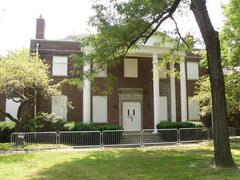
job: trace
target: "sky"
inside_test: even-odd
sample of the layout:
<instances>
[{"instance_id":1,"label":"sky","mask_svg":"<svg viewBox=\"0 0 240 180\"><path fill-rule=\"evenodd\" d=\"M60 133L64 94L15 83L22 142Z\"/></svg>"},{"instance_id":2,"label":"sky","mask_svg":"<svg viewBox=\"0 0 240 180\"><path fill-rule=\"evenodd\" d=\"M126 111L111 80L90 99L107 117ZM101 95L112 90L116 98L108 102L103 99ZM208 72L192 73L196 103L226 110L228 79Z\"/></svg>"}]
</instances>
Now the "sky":
<instances>
[{"instance_id":1,"label":"sky","mask_svg":"<svg viewBox=\"0 0 240 180\"><path fill-rule=\"evenodd\" d=\"M24 48L29 48L30 40L35 38L36 19L41 13L46 22L45 37L47 39L60 39L69 35L84 34L88 34L94 32L93 28L88 26L87 22L90 16L94 14L94 12L91 8L92 0L0 0L0 55L5 53L10 50ZM220 29L223 24L223 18L221 6L221 3L225 3L229 0L207 0L207 5L209 12L209 14L215 28ZM200 37L200 34L193 16L191 12L189 12L186 19L182 20L178 19L179 28L183 35L189 32L194 35Z\"/></svg>"}]
</instances>

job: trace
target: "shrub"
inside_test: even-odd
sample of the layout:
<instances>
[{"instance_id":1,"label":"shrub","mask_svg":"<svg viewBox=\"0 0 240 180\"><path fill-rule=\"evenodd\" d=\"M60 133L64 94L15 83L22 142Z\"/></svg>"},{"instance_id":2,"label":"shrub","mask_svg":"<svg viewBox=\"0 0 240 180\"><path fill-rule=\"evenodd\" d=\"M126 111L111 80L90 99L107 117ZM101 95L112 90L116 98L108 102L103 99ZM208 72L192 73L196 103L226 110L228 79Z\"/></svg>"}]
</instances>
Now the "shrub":
<instances>
[{"instance_id":1,"label":"shrub","mask_svg":"<svg viewBox=\"0 0 240 180\"><path fill-rule=\"evenodd\" d=\"M11 138L11 134L14 132L15 128L15 123L11 122L0 122L0 142L10 142Z\"/></svg>"},{"instance_id":2,"label":"shrub","mask_svg":"<svg viewBox=\"0 0 240 180\"><path fill-rule=\"evenodd\" d=\"M191 122L173 122L165 121L163 122L159 122L161 123L157 124L157 129L165 129L178 128L176 129L183 128L193 128L200 127L200 125L197 125Z\"/></svg>"},{"instance_id":3,"label":"shrub","mask_svg":"<svg viewBox=\"0 0 240 180\"><path fill-rule=\"evenodd\" d=\"M49 131L60 131L65 130L65 128L64 126L66 122L60 117L55 114L41 113L43 112L37 114L36 118L29 120L28 123L26 123L23 129L24 131L28 132L32 132Z\"/></svg>"},{"instance_id":4,"label":"shrub","mask_svg":"<svg viewBox=\"0 0 240 180\"><path fill-rule=\"evenodd\" d=\"M65 129L65 130L72 131L100 131L102 132L104 130L122 130L123 128L117 125L105 124L107 125L98 125L90 123L91 124L85 124L81 122L70 122L64 125Z\"/></svg>"}]
</instances>

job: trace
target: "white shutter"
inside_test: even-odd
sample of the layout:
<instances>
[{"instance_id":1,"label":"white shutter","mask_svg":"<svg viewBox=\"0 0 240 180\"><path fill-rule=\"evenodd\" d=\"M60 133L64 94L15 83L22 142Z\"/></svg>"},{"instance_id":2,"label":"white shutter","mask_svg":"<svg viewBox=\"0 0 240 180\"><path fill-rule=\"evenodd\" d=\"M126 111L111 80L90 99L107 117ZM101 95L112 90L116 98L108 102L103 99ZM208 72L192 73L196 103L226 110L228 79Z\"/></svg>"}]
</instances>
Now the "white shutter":
<instances>
[{"instance_id":1,"label":"white shutter","mask_svg":"<svg viewBox=\"0 0 240 180\"><path fill-rule=\"evenodd\" d=\"M6 98L6 105L5 109L6 107L5 111L10 114L15 118L17 118L17 113L20 103L21 102L15 102L11 99ZM14 100L18 101L21 99L19 98L14 98ZM10 119L6 117L5 119L6 121L10 121Z\"/></svg>"},{"instance_id":2,"label":"white shutter","mask_svg":"<svg viewBox=\"0 0 240 180\"><path fill-rule=\"evenodd\" d=\"M168 116L167 101L167 96L160 96L159 99L160 105L159 109L160 108L159 114L160 113L159 115L160 121L166 121L168 120Z\"/></svg>"},{"instance_id":3,"label":"white shutter","mask_svg":"<svg viewBox=\"0 0 240 180\"><path fill-rule=\"evenodd\" d=\"M124 59L124 77L128 77L137 78L138 76L138 59L126 58L128 59Z\"/></svg>"},{"instance_id":4,"label":"white shutter","mask_svg":"<svg viewBox=\"0 0 240 180\"><path fill-rule=\"evenodd\" d=\"M92 99L93 103L92 102L93 106L93 111L92 109L93 115L93 122L96 123L106 123L107 121L107 96L93 96L93 101Z\"/></svg>"},{"instance_id":5,"label":"white shutter","mask_svg":"<svg viewBox=\"0 0 240 180\"><path fill-rule=\"evenodd\" d=\"M199 102L195 101L193 101L193 97L188 97L188 110L189 120L200 120L200 113L199 115L200 110L199 106Z\"/></svg>"},{"instance_id":6,"label":"white shutter","mask_svg":"<svg viewBox=\"0 0 240 180\"><path fill-rule=\"evenodd\" d=\"M67 76L68 74L68 57L66 56L53 56L52 69L52 75L57 76Z\"/></svg>"},{"instance_id":7,"label":"white shutter","mask_svg":"<svg viewBox=\"0 0 240 180\"><path fill-rule=\"evenodd\" d=\"M59 116L65 120L67 120L67 96L61 95L59 96L52 96L52 113L54 113Z\"/></svg>"},{"instance_id":8,"label":"white shutter","mask_svg":"<svg viewBox=\"0 0 240 180\"><path fill-rule=\"evenodd\" d=\"M187 78L190 80L195 80L199 79L199 67L198 62L187 62Z\"/></svg>"}]
</instances>

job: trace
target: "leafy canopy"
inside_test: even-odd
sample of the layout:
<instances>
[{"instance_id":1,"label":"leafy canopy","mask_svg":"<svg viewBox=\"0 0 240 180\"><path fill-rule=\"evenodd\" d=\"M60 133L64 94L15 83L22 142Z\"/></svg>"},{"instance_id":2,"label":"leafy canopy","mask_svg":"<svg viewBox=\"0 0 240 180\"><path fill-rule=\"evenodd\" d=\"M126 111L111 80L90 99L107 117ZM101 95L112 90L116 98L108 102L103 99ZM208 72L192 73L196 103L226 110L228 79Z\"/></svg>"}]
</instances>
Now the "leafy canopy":
<instances>
[{"instance_id":1,"label":"leafy canopy","mask_svg":"<svg viewBox=\"0 0 240 180\"><path fill-rule=\"evenodd\" d=\"M230 68L238 66L240 66L240 57L239 59L240 51L240 5L239 0L230 0L228 4L224 7L224 15L226 16L226 20L221 34L222 48L222 54L225 66Z\"/></svg>"},{"instance_id":2,"label":"leafy canopy","mask_svg":"<svg viewBox=\"0 0 240 180\"><path fill-rule=\"evenodd\" d=\"M227 75L229 76L225 76L225 82L226 96L227 104L228 116L229 120L234 120L239 117L240 113L240 95L239 91L240 89L240 73L235 73L231 74ZM200 80L196 83L195 94L194 99L200 102L200 112L201 116L207 116L211 114L212 108L211 91L209 77L205 76L200 78Z\"/></svg>"},{"instance_id":3,"label":"leafy canopy","mask_svg":"<svg viewBox=\"0 0 240 180\"><path fill-rule=\"evenodd\" d=\"M50 85L50 78L48 73L49 67L48 65L44 63L41 59L36 56L30 55L29 50L25 49L23 50L19 50L11 52L0 60L0 92L8 96L14 95L21 94L26 90L36 90L42 93L53 94L58 92L55 87Z\"/></svg>"}]
</instances>

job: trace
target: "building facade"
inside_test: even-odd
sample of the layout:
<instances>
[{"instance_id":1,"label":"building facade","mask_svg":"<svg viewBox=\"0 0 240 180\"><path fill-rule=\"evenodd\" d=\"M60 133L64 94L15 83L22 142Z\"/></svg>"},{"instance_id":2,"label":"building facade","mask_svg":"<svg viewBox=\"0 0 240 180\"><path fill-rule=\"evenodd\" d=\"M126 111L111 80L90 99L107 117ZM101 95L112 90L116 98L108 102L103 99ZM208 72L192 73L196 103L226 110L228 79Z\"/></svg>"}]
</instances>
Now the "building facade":
<instances>
[{"instance_id":1,"label":"building facade","mask_svg":"<svg viewBox=\"0 0 240 180\"><path fill-rule=\"evenodd\" d=\"M95 123L116 124L121 126L125 129L149 129L153 128L161 121L177 121L200 120L199 109L199 104L192 100L194 93L194 84L204 72L199 66L199 62L200 58L194 55L182 54L180 64L169 64L165 67L170 70L177 69L180 73L180 78L169 76L158 70L159 62L163 56L167 53L168 48L161 48L147 43L147 45L136 50L122 59L120 63L114 68L110 69L108 68L102 69L97 72L94 84L98 86L100 90L96 91L92 90L93 83L89 80L85 78L82 91L69 85L64 85L63 94L60 96L47 99L37 98L36 108L36 112L44 112L55 113L61 116L68 121L81 121L85 123ZM66 78L70 78L74 77L74 67L71 58L71 54L80 54L84 53L80 46L79 42L67 40L49 40L45 39L45 23L44 19L40 17L37 21L36 30L36 38L31 40L30 45L30 51L36 53L50 65L49 71L54 83L58 82ZM106 78L109 72L116 78L112 85L112 91L109 95L104 95L100 92L105 89ZM73 107L72 109L63 109L60 104L65 102L70 101ZM94 67L90 65L84 65L83 72ZM5 108L14 107L14 103L10 104L6 102Z\"/></svg>"}]
</instances>

